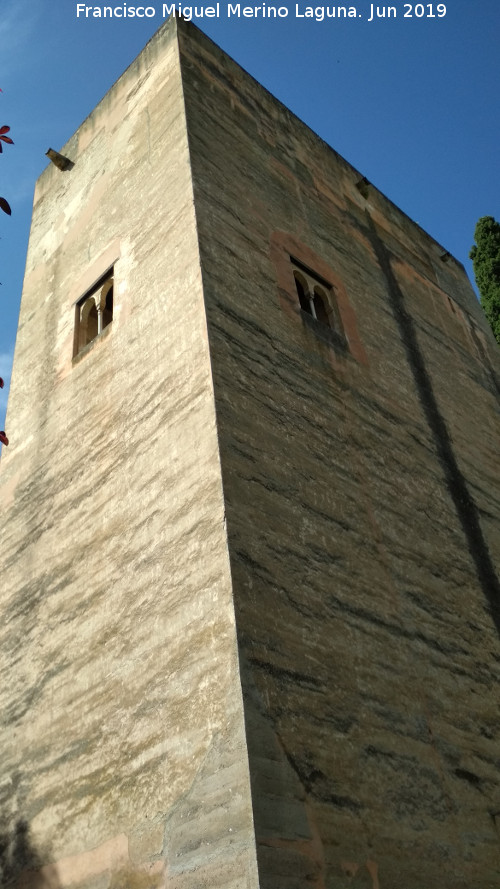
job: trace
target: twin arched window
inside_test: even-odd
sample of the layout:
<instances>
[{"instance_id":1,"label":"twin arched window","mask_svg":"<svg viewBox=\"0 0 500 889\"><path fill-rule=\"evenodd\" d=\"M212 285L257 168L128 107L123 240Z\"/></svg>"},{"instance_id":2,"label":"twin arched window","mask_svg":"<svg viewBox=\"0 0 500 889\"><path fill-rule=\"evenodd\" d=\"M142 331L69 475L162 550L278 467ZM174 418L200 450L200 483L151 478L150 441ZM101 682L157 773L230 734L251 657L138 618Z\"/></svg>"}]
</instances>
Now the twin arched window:
<instances>
[{"instance_id":1,"label":"twin arched window","mask_svg":"<svg viewBox=\"0 0 500 889\"><path fill-rule=\"evenodd\" d=\"M332 285L298 261L290 257L295 285L303 320L320 340L339 350L345 351L348 347L334 289Z\"/></svg>"},{"instance_id":2,"label":"twin arched window","mask_svg":"<svg viewBox=\"0 0 500 889\"><path fill-rule=\"evenodd\" d=\"M308 281L303 275L294 270L294 277L300 305L301 309L320 322L330 326L329 315L328 308L329 304L323 289L317 286L311 288Z\"/></svg>"},{"instance_id":3,"label":"twin arched window","mask_svg":"<svg viewBox=\"0 0 500 889\"><path fill-rule=\"evenodd\" d=\"M113 268L76 304L75 356L80 352L101 333L111 323L113 316Z\"/></svg>"},{"instance_id":4,"label":"twin arched window","mask_svg":"<svg viewBox=\"0 0 500 889\"><path fill-rule=\"evenodd\" d=\"M313 276L311 272L292 260L292 266L294 279L301 310L322 324L335 330L339 327L331 286Z\"/></svg>"}]
</instances>

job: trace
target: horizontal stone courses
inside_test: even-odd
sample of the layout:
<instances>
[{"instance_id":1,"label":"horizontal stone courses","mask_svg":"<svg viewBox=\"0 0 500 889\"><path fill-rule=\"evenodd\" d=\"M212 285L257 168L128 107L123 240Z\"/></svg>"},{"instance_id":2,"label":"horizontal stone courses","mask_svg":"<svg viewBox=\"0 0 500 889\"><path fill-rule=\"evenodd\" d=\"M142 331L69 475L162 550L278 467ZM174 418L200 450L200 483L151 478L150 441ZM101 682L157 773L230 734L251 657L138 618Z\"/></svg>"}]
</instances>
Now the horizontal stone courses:
<instances>
[{"instance_id":1,"label":"horizontal stone courses","mask_svg":"<svg viewBox=\"0 0 500 889\"><path fill-rule=\"evenodd\" d=\"M380 652L380 658L373 652L371 661L372 671L376 669L379 680L376 686L372 684L370 692L363 693L363 688L368 680L360 663L349 681L343 674L340 663L337 683L339 691L354 681L356 697L365 698L365 712L372 710L373 697L377 695L377 688L381 690L388 686L396 688L403 684L411 683L413 674L420 662L417 656L412 663L411 651L400 647L398 655ZM468 682L473 687L493 688L495 683L494 677L482 674L473 661L469 661L464 669L445 664L444 660L431 656L427 664L428 675L438 676L443 668L455 682L459 678ZM419 740L423 739L403 723L400 729L396 729L391 719L390 723L391 731L403 737L415 737ZM343 660L350 658L358 640L349 626L348 638L352 641L344 651ZM465 729L457 719L452 720L461 733L473 730L473 723L481 722L478 713L475 718ZM325 683L318 686L322 694L331 695L325 678ZM288 642L285 642L281 652L277 650L277 655L285 657ZM304 703L300 706L314 709L315 703L312 698L308 706ZM325 675L325 669L315 671L318 678ZM325 648L323 655L330 663L331 657ZM303 622L301 626L302 633L308 628L309 624ZM346 716L341 705L337 705L339 714ZM344 649L339 648L336 657ZM243 634L242 645L246 638ZM336 629L332 625L332 633ZM405 720L407 715L403 709ZM293 694L293 687L289 691ZM248 641L245 647L250 646ZM306 621L311 620L306 616ZM375 644L380 644L374 639ZM333 650L329 653L333 655Z\"/></svg>"},{"instance_id":2,"label":"horizontal stone courses","mask_svg":"<svg viewBox=\"0 0 500 889\"><path fill-rule=\"evenodd\" d=\"M431 780L436 780L436 772L428 767L422 765L421 761L414 755L393 750L378 748L371 743L362 749L362 755L368 758L382 758L385 763L392 769L398 771L400 770L409 774L413 774L418 771Z\"/></svg>"},{"instance_id":3,"label":"horizontal stone courses","mask_svg":"<svg viewBox=\"0 0 500 889\"><path fill-rule=\"evenodd\" d=\"M427 453L433 443L425 423L424 417L414 399L411 405L402 400L399 404L393 389L391 393L394 400L393 404L389 405L382 394L372 390L358 388L350 392L349 407L353 414L352 422L356 419L360 425L359 428L364 430L367 423L371 432L380 438L392 436L399 431L403 433L403 438L410 437Z\"/></svg>"},{"instance_id":4,"label":"horizontal stone courses","mask_svg":"<svg viewBox=\"0 0 500 889\"><path fill-rule=\"evenodd\" d=\"M247 221L244 217L239 205L229 202L224 192L218 192L214 189L210 199L211 213L218 218L218 225L222 220L226 226L239 228L240 234L246 244L251 243L257 238L253 229L248 229ZM238 248L234 238L225 244L225 251L228 263L235 261L234 273L239 279L244 289L248 289L248 279L241 267L240 263L243 258L245 268L248 262L248 255L244 255ZM215 245L210 243L207 245L201 244L202 266L203 270L207 260L203 261L205 257L210 257ZM224 276L219 279L215 274L210 287L216 286L219 280L223 284Z\"/></svg>"},{"instance_id":5,"label":"horizontal stone courses","mask_svg":"<svg viewBox=\"0 0 500 889\"><path fill-rule=\"evenodd\" d=\"M459 616L452 606L444 602L438 621L424 620L419 612L410 610L399 593L396 599L383 589L374 591L367 586L364 594L358 594L354 600L348 582L342 585L338 584L334 594L332 590L323 594L330 614L341 615L348 625L375 639L379 638L377 626L384 626L389 635L417 643L417 651L421 642L429 646L444 657L454 654L455 660L449 663L449 669L459 668L460 662L457 657L461 655L465 663L471 656L471 639L456 633L460 625ZM338 597L339 589L344 594L344 598ZM386 606L381 614L381 605ZM380 612L372 611L378 607ZM371 625L372 615L374 626Z\"/></svg>"},{"instance_id":6,"label":"horizontal stone courses","mask_svg":"<svg viewBox=\"0 0 500 889\"><path fill-rule=\"evenodd\" d=\"M244 357L247 362L253 362L260 353L249 348L248 338L243 334L250 334L255 336L259 339L264 338L268 345L273 345L275 337L269 333L265 327L249 316L235 310L225 302L217 300L213 305L213 309L226 317L235 323L236 328L241 335L241 345L244 345ZM219 326L225 337L227 334L227 329ZM239 342L237 338L233 338L232 342Z\"/></svg>"},{"instance_id":7,"label":"horizontal stone courses","mask_svg":"<svg viewBox=\"0 0 500 889\"><path fill-rule=\"evenodd\" d=\"M272 481L268 474L246 476L241 471L234 482L234 493L227 496L227 505L235 507L239 505L239 498L235 494L237 490L248 490L250 497L252 489L261 490L264 496L262 507L262 526L267 528L267 535L271 534L274 539L273 545L279 549L279 532L274 528L269 527L269 518L266 522L266 516L274 512L274 504L288 513L291 521L296 523L308 521L307 516L327 522L327 527L321 531L324 536L337 527L356 535L364 533L354 527L353 516L360 511L357 507L356 486L351 484L349 489L339 490L335 487L324 492L321 501L323 507L315 505L314 501L319 481L311 475L309 479L305 477L294 477L292 473L277 473ZM371 541L367 541L367 546L371 548ZM284 468L289 468L284 460Z\"/></svg>"},{"instance_id":8,"label":"horizontal stone courses","mask_svg":"<svg viewBox=\"0 0 500 889\"><path fill-rule=\"evenodd\" d=\"M327 525L331 524L345 532L350 532L357 533L353 523L350 522L347 517L344 518L341 514L332 512L328 513L321 509L307 498L303 494L300 503L300 509L322 522L326 522Z\"/></svg>"},{"instance_id":9,"label":"horizontal stone courses","mask_svg":"<svg viewBox=\"0 0 500 889\"><path fill-rule=\"evenodd\" d=\"M406 597L418 609L417 613L422 611L429 615L432 619L439 622L444 621L446 614L447 608L450 609L451 605L446 606L442 599L430 594L427 590L403 588L403 586L400 591L402 596ZM434 577L448 581L448 576L445 568L439 562L439 569L434 569L440 573L433 573Z\"/></svg>"},{"instance_id":10,"label":"horizontal stone courses","mask_svg":"<svg viewBox=\"0 0 500 889\"><path fill-rule=\"evenodd\" d=\"M356 424L365 429L363 442L370 440L366 437L371 431L379 442L391 440L392 446L394 441L394 429L385 431L381 425L381 418L388 420L391 425L400 429L404 437L411 437L419 447L423 447L425 452L435 453L430 439L425 434L424 427L416 424L414 429L406 420L388 410L381 401L368 397L366 393L358 392L353 417L350 422L356 417ZM271 372L274 386L280 379L293 391L294 399L286 410L277 400L274 409L291 420L293 415L291 411L298 416L300 401L304 401L308 408L311 404L311 392L309 386L302 382L305 371L309 372L309 365L301 366L295 358L289 368L295 372L292 378L283 377L286 361L290 362L290 356L286 356L286 360L274 361L269 371L262 368L261 375L263 380L267 381ZM268 412L274 406L258 395L256 391L247 390L248 397L260 401ZM399 455L395 456L393 446L391 452L391 460L399 461L407 473L408 467ZM317 423L317 428L323 440L329 429L323 423ZM314 418L308 415L308 420L314 429ZM274 356L265 354L263 360L272 360ZM330 393L324 391L322 401ZM370 442L370 449L373 449L374 442ZM280 354L280 359L285 357Z\"/></svg>"},{"instance_id":11,"label":"horizontal stone courses","mask_svg":"<svg viewBox=\"0 0 500 889\"><path fill-rule=\"evenodd\" d=\"M236 556L246 567L251 569L252 573L252 576L262 578L270 583L272 589L273 573L259 561L255 559L247 552L237 548L233 545L231 549L231 555Z\"/></svg>"},{"instance_id":12,"label":"horizontal stone courses","mask_svg":"<svg viewBox=\"0 0 500 889\"><path fill-rule=\"evenodd\" d=\"M458 577L460 569L472 580L473 575L470 561L466 550L460 548L460 535L451 535L443 518L438 522L433 521L431 515L423 508L415 511L413 536L409 538L405 537L404 511L391 509L388 500L387 505L378 508L376 513L380 528L380 541L387 553L394 579L403 584L411 578L413 568L422 572L420 584L424 584L428 576L430 580L442 579L444 589L452 589L457 584L463 586L464 581ZM447 559L445 565L440 561L439 556L433 549L433 536L449 546L453 554ZM390 529L383 524L391 520L395 525ZM394 496L398 493L395 487Z\"/></svg>"},{"instance_id":13,"label":"horizontal stone courses","mask_svg":"<svg viewBox=\"0 0 500 889\"><path fill-rule=\"evenodd\" d=\"M239 433L248 429L249 439L261 459L266 459L267 450L266 441L270 435L280 435L285 456L287 452L287 436L298 438L306 435L309 429L307 449L304 450L304 460L308 460L310 455L319 456L323 464L327 453L336 454L336 448L341 448L344 440L339 437L338 430L329 430L319 423L311 400L304 400L290 406L284 406L278 402L270 403L263 395L250 393L245 389L240 389L243 406L248 406L248 412L252 411L252 419L244 414L239 424ZM218 396L220 386L224 384L218 377L215 381L217 397L217 415L219 419L220 437L227 448L233 436L227 433L227 424L234 415L234 409L228 396ZM316 453L316 442L320 442L322 432L324 443ZM262 432L264 436L260 441L260 448L257 448L258 435ZM258 412L254 409L258 405Z\"/></svg>"},{"instance_id":14,"label":"horizontal stone courses","mask_svg":"<svg viewBox=\"0 0 500 889\"><path fill-rule=\"evenodd\" d=\"M270 675L284 683L298 683L301 687L312 688L321 688L322 683L314 676L304 674L272 664L266 661L262 661L256 658L248 657L248 663L252 666L262 670L266 673Z\"/></svg>"},{"instance_id":15,"label":"horizontal stone courses","mask_svg":"<svg viewBox=\"0 0 500 889\"><path fill-rule=\"evenodd\" d=\"M210 330L213 335L218 335L223 339L225 346L233 347L233 357L236 373L235 384L240 380L243 387L243 380L244 374L242 373L241 362L247 367L251 369L251 373L257 378L261 378L265 381L268 377L265 369L271 357L271 347L267 353L261 349L253 349L251 356L247 355L247 351L244 340L239 329L231 333L224 328L219 321L209 320ZM267 347L272 341L270 337L266 335L267 342Z\"/></svg>"},{"instance_id":16,"label":"horizontal stone courses","mask_svg":"<svg viewBox=\"0 0 500 889\"><path fill-rule=\"evenodd\" d=\"M379 541L366 536L366 532L359 525L359 517L353 512L351 517L345 510L346 501L345 496L338 500L338 512L327 513L316 509L298 498L290 501L290 491L278 490L275 485L272 490L277 493L276 508L283 509L283 498L288 502L289 521L300 526L306 515L321 519L324 524L320 539L312 533L303 542L284 545L279 542L279 536L270 526L267 531L265 545L259 558L252 556L255 569L264 561L272 573L275 565L276 577L282 574L282 564L288 564L290 576L313 565L312 546L316 557L324 565L331 565L335 577L341 582L347 582L348 587L361 580L369 565L382 565ZM420 547L421 541L418 537L419 548L399 546L397 536L386 550L385 570L390 569L393 582L403 594L408 584L408 570L413 564L420 575L424 564L429 577L442 578L449 598L453 593L455 585L459 581L457 563L450 557L450 574L436 556L424 546ZM436 606L428 606L429 612L442 615L450 606L435 598ZM427 599L419 600L420 591L417 586L409 595L420 608ZM352 548L357 540L362 551L356 560L352 554ZM261 521L267 515L264 502L261 509ZM228 528L231 541L233 529L230 516ZM381 537L387 547L390 538ZM314 572L310 571L310 582L314 582ZM384 512L380 515L383 528ZM433 573L442 569L445 574Z\"/></svg>"},{"instance_id":17,"label":"horizontal stone courses","mask_svg":"<svg viewBox=\"0 0 500 889\"><path fill-rule=\"evenodd\" d=\"M392 622L377 612L353 603L352 601L342 600L330 593L328 598L330 606L334 606L338 613L360 622L360 626L365 626L370 633L376 633L376 627L383 627L390 637L406 639L413 642L423 644L448 658L460 655L466 657L470 653L465 649L448 640L446 641L441 638L431 638L424 635L420 630Z\"/></svg>"},{"instance_id":18,"label":"horizontal stone courses","mask_svg":"<svg viewBox=\"0 0 500 889\"><path fill-rule=\"evenodd\" d=\"M465 350L456 372L451 376L449 372L449 365L440 357L438 362L434 363L429 359L429 366L432 370L436 388L436 393L446 406L447 411L452 411L451 418L460 410L465 418L470 416L470 411L479 408L478 414L482 414L481 405L476 400L483 398L485 394L492 397L495 402L498 398L499 390L495 378L492 374L485 372L484 363ZM461 388L463 396L459 401L456 396L457 387Z\"/></svg>"},{"instance_id":19,"label":"horizontal stone courses","mask_svg":"<svg viewBox=\"0 0 500 889\"><path fill-rule=\"evenodd\" d=\"M316 768L311 768L305 757L292 754L284 747L283 749L286 757L293 770L295 771L302 785L308 793L315 799L332 804L335 808L347 809L354 812L358 812L363 808L363 804L358 800L346 795L341 795L337 793L333 792L332 784L335 785L336 781L333 781Z\"/></svg>"},{"instance_id":20,"label":"horizontal stone courses","mask_svg":"<svg viewBox=\"0 0 500 889\"><path fill-rule=\"evenodd\" d=\"M341 712L338 701L335 696L328 709L328 702L323 694L322 689L318 689L318 693L321 694L321 701L318 700L313 703L303 715L309 729L313 726L318 735L327 738L330 742L332 739L332 731L341 736L347 735L355 728L359 725L359 720L350 713ZM284 704L281 709L278 703L276 710L276 718L278 719L282 716L291 716L290 710ZM315 709L318 702L319 704L319 709Z\"/></svg>"},{"instance_id":21,"label":"horizontal stone courses","mask_svg":"<svg viewBox=\"0 0 500 889\"><path fill-rule=\"evenodd\" d=\"M279 534L269 531L258 552L252 553L242 549L237 537L233 544L230 520L228 526L231 551L237 559L252 571L251 576L264 578L274 588L288 589L284 584L288 579L290 592L295 584L300 584L300 579L307 574L310 590L315 589L317 580L317 588L324 594L326 586L334 580L340 582L350 577L353 569L353 558L348 549L343 549L339 543L336 552L332 551L332 547L322 546L315 542L302 544L290 542L286 545L279 542ZM317 561L323 570L327 566L332 570L325 574L318 570ZM370 564L369 556L364 559L363 565ZM314 550L316 559L311 557ZM283 572L283 564L287 569Z\"/></svg>"}]
</instances>

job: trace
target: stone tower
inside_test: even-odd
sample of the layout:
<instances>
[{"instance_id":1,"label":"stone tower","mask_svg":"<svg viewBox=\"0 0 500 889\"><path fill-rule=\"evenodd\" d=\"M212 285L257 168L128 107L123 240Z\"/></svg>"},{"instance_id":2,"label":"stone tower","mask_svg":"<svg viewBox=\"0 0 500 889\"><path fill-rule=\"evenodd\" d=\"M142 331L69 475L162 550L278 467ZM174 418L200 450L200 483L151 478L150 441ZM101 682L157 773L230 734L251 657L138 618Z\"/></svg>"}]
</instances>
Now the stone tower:
<instances>
[{"instance_id":1,"label":"stone tower","mask_svg":"<svg viewBox=\"0 0 500 889\"><path fill-rule=\"evenodd\" d=\"M165 24L61 151L72 164L48 167L37 184L8 414L9 448L3 450L1 478L2 543L0 864L5 885L50 889L492 889L500 884L499 643L499 354L460 264L190 24L173 19Z\"/></svg>"}]
</instances>

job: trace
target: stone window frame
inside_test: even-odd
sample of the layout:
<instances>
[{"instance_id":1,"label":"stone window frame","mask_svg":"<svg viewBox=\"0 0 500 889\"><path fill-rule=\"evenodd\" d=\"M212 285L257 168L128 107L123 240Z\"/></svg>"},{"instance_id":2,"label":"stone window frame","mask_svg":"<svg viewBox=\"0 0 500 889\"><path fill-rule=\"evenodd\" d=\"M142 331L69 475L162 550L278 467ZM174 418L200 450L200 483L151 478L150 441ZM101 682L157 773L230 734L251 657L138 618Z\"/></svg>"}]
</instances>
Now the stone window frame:
<instances>
[{"instance_id":1,"label":"stone window frame","mask_svg":"<svg viewBox=\"0 0 500 889\"><path fill-rule=\"evenodd\" d=\"M307 245L297 235L275 229L270 238L270 257L275 269L279 303L284 313L291 322L301 322L309 330L314 333L317 340L328 347L329 359L333 367L337 370L344 366L346 358L350 358L365 366L369 365L368 358L359 334L355 310L349 298L343 281L338 272L326 260ZM294 263L309 272L321 288L326 288L329 298L329 308L333 309L335 329L317 320L301 309L293 269Z\"/></svg>"},{"instance_id":2,"label":"stone window frame","mask_svg":"<svg viewBox=\"0 0 500 889\"><path fill-rule=\"evenodd\" d=\"M112 266L75 302L74 348L73 353L74 358L80 355L106 331L112 323L113 313L114 266Z\"/></svg>"},{"instance_id":3,"label":"stone window frame","mask_svg":"<svg viewBox=\"0 0 500 889\"><path fill-rule=\"evenodd\" d=\"M304 318L307 324L314 320L313 330L317 324L332 330L339 340L337 344L347 347L346 340L335 294L335 288L319 274L309 268L293 256L289 256L300 306L301 314L309 317Z\"/></svg>"}]
</instances>

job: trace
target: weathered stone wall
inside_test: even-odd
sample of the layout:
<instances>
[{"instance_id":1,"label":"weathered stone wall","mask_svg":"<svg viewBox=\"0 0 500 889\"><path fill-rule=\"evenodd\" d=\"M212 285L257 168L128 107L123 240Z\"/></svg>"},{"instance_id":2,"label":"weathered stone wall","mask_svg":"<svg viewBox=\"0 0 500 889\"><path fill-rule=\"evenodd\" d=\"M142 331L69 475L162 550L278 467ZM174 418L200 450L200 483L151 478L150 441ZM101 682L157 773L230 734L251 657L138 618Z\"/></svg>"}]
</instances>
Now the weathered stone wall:
<instances>
[{"instance_id":1,"label":"weathered stone wall","mask_svg":"<svg viewBox=\"0 0 500 889\"><path fill-rule=\"evenodd\" d=\"M359 889L494 889L500 882L500 775L498 766L499 588L495 567L500 559L498 353L460 264L371 186L359 186L360 175L193 28L183 27L179 35L214 381L247 726L261 889ZM291 255L334 285L349 346L348 350L323 342L321 331L300 314L289 259Z\"/></svg>"},{"instance_id":2,"label":"weathered stone wall","mask_svg":"<svg viewBox=\"0 0 500 889\"><path fill-rule=\"evenodd\" d=\"M1 459L0 491L2 542L0 865L3 882L36 889L199 889L347 889L496 889L499 880L500 782L498 763L499 583L499 354L459 264L370 185L356 172L190 25L167 23L62 150L75 164L70 172L48 167L37 186L8 416L11 443ZM74 360L74 304L114 262L115 294L114 322ZM334 286L346 347L298 310L290 255Z\"/></svg>"},{"instance_id":3,"label":"weathered stone wall","mask_svg":"<svg viewBox=\"0 0 500 889\"><path fill-rule=\"evenodd\" d=\"M0 503L2 528L0 658L1 689L0 882L38 889L144 889L213 886L252 889L257 885L251 802L213 397L175 23L168 24L155 37L62 150L75 164L70 172L48 167L37 185L9 407L10 444L2 456ZM114 263L114 319L98 339L73 361L74 303Z\"/></svg>"}]
</instances>

